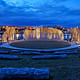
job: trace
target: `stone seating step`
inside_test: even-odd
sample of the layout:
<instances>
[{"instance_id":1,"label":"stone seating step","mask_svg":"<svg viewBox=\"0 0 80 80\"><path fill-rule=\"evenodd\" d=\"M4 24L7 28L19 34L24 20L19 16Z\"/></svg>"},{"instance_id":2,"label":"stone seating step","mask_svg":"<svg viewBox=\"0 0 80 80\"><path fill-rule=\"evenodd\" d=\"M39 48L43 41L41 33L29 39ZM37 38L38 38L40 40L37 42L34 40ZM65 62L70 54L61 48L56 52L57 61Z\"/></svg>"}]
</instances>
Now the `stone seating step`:
<instances>
[{"instance_id":1,"label":"stone seating step","mask_svg":"<svg viewBox=\"0 0 80 80\"><path fill-rule=\"evenodd\" d=\"M55 59L62 58L66 58L68 56L65 54L61 54L63 55L45 55L33 56L32 59Z\"/></svg>"}]
</instances>

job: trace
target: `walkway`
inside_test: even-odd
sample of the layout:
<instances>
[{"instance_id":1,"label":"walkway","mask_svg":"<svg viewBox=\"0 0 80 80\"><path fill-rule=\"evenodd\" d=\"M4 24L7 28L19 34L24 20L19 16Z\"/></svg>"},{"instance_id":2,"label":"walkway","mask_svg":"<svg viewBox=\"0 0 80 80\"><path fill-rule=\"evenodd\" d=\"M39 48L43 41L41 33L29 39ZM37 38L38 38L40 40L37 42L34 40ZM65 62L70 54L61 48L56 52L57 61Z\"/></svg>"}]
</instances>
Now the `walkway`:
<instances>
[{"instance_id":1,"label":"walkway","mask_svg":"<svg viewBox=\"0 0 80 80\"><path fill-rule=\"evenodd\" d=\"M24 50L28 50L41 51L53 51L64 50L76 48L80 47L80 45L76 44L72 45L68 47L55 49L31 49L19 48L11 46L10 43L2 43L4 44L0 45L0 47L13 49Z\"/></svg>"}]
</instances>

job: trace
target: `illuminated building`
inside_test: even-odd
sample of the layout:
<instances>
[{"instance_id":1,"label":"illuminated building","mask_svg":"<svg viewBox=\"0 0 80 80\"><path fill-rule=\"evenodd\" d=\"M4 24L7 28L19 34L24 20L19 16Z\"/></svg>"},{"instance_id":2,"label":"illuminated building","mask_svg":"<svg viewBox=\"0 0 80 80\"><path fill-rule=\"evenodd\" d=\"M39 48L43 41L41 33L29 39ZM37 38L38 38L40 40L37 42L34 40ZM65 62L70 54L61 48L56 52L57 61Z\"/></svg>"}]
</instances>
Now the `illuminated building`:
<instances>
[{"instance_id":1,"label":"illuminated building","mask_svg":"<svg viewBox=\"0 0 80 80\"><path fill-rule=\"evenodd\" d=\"M6 26L5 28L6 30L3 35L2 38L3 41L5 42L18 39L22 39L22 36L25 40L32 39L48 39L52 40L55 39L64 40L64 32L62 30L51 27L12 27ZM69 37L70 39L70 36Z\"/></svg>"}]
</instances>

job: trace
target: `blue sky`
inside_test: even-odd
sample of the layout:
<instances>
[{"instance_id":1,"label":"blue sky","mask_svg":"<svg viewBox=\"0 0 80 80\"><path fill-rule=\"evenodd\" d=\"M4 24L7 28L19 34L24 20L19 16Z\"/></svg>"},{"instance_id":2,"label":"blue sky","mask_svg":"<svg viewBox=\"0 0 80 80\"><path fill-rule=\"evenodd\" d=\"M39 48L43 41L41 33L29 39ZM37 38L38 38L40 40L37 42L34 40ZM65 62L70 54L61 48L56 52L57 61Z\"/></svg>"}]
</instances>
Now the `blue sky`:
<instances>
[{"instance_id":1,"label":"blue sky","mask_svg":"<svg viewBox=\"0 0 80 80\"><path fill-rule=\"evenodd\" d=\"M21 25L19 26L28 25L61 25L67 27L65 26L71 27L75 26L80 25L80 0L0 0L0 25Z\"/></svg>"}]
</instances>

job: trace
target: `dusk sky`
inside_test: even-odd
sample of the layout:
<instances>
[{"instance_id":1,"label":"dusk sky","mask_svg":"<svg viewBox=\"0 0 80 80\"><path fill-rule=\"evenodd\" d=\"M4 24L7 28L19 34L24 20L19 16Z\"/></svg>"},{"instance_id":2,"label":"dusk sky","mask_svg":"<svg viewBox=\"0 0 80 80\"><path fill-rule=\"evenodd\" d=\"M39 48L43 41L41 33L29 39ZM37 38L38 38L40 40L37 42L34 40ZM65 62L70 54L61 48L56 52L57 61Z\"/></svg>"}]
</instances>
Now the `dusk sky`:
<instances>
[{"instance_id":1,"label":"dusk sky","mask_svg":"<svg viewBox=\"0 0 80 80\"><path fill-rule=\"evenodd\" d=\"M79 27L80 25L80 0L0 0L0 25L18 25L22 26L27 25L61 25L65 27L67 26L70 27L68 26L73 27L78 25Z\"/></svg>"}]
</instances>

